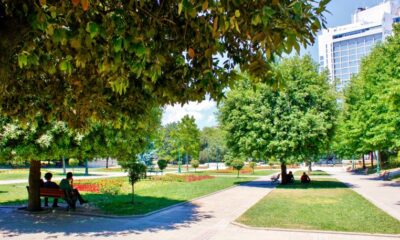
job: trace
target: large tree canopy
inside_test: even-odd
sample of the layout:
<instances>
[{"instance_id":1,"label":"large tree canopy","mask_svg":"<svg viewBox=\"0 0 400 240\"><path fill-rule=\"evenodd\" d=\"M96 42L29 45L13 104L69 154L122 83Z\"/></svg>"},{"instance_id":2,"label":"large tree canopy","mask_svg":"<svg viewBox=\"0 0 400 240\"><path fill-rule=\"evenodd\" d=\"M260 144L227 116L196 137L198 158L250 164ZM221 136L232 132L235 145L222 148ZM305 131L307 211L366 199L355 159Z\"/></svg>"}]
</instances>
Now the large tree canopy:
<instances>
[{"instance_id":1,"label":"large tree canopy","mask_svg":"<svg viewBox=\"0 0 400 240\"><path fill-rule=\"evenodd\" d=\"M336 151L341 155L347 157L363 154L373 151L397 151L400 146L400 124L399 117L400 113L399 102L400 91L399 87L400 79L399 67L400 63L400 25L395 25L394 30L394 35L387 38L385 42L375 47L371 52L362 62L359 74L353 77L345 92L345 99L343 109L343 119L339 127L336 138L337 138Z\"/></svg>"},{"instance_id":2,"label":"large tree canopy","mask_svg":"<svg viewBox=\"0 0 400 240\"><path fill-rule=\"evenodd\" d=\"M276 159L282 163L282 179L285 180L286 171L284 164L303 161L314 161L328 146L333 134L336 115L336 103L334 94L328 83L328 75L324 72L319 75L316 64L312 62L311 57L307 56L303 58L295 58L283 60L275 69L276 75L281 75L286 85L284 89L279 91L266 84L258 84L255 91L246 81L230 92L220 108L219 118L227 133L227 143L229 148L233 153L247 157L254 157L265 156Z\"/></svg>"},{"instance_id":3,"label":"large tree canopy","mask_svg":"<svg viewBox=\"0 0 400 240\"><path fill-rule=\"evenodd\" d=\"M48 119L56 118L67 121L72 125L82 125L88 118L113 119L121 113L135 117L141 115L153 106L179 102L184 103L190 100L202 100L207 92L214 99L220 99L223 89L231 83L235 74L233 70L236 65L256 76L267 74L272 56L298 49L303 45L314 43L316 33L324 26L325 20L323 16L328 0L315 1L303 0L263 0L257 1L239 0L231 1L201 0L138 0L134 1L112 0L93 1L83 0L58 1L52 0L0 0L0 102L2 111L8 115L23 118L36 115L38 111ZM220 55L226 56L227 61L220 63Z\"/></svg>"}]
</instances>

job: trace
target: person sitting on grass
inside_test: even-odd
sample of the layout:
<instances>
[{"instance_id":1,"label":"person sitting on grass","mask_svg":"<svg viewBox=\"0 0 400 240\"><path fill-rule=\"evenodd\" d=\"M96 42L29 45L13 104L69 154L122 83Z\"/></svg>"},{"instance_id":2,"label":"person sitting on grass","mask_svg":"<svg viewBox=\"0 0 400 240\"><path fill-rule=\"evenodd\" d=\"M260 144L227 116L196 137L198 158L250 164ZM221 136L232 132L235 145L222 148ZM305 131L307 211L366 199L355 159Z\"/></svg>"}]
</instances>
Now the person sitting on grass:
<instances>
[{"instance_id":1,"label":"person sitting on grass","mask_svg":"<svg viewBox=\"0 0 400 240\"><path fill-rule=\"evenodd\" d=\"M59 188L59 187L56 183L51 181L53 174L49 172L47 172L44 176L44 177L46 180L47 181L43 183L43 187L46 188L60 189ZM53 208L58 207L58 198L54 198L53 200L53 204L52 206ZM45 197L45 207L48 207L48 197Z\"/></svg>"},{"instance_id":2,"label":"person sitting on grass","mask_svg":"<svg viewBox=\"0 0 400 240\"><path fill-rule=\"evenodd\" d=\"M294 183L295 179L294 181L294 177L292 171L288 171L290 172L287 174L287 182L290 183Z\"/></svg>"},{"instance_id":3,"label":"person sitting on grass","mask_svg":"<svg viewBox=\"0 0 400 240\"><path fill-rule=\"evenodd\" d=\"M76 207L76 202L78 199L81 205L85 203L87 203L87 201L83 199L78 190L73 188L73 176L72 172L68 172L65 179L62 179L60 183L60 189L64 190L65 191L66 199L68 203L70 208L75 209Z\"/></svg>"},{"instance_id":4,"label":"person sitting on grass","mask_svg":"<svg viewBox=\"0 0 400 240\"><path fill-rule=\"evenodd\" d=\"M303 175L301 177L301 183L310 183L311 180L310 179L308 175L304 172L303 171Z\"/></svg>"}]
</instances>

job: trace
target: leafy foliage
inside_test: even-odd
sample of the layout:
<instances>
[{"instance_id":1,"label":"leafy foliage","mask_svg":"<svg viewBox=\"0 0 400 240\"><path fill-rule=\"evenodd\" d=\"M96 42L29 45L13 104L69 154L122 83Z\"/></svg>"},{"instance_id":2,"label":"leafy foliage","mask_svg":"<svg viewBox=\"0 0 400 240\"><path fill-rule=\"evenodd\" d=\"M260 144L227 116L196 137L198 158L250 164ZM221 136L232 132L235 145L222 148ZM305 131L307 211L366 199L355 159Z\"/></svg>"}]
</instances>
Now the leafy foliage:
<instances>
[{"instance_id":1,"label":"leafy foliage","mask_svg":"<svg viewBox=\"0 0 400 240\"><path fill-rule=\"evenodd\" d=\"M200 164L198 160L192 160L191 162L191 166L195 169L196 172L196 170L199 166Z\"/></svg>"},{"instance_id":2,"label":"leafy foliage","mask_svg":"<svg viewBox=\"0 0 400 240\"><path fill-rule=\"evenodd\" d=\"M230 165L233 169L237 170L237 177L239 177L239 174L240 170L244 167L244 161L240 160L233 160L230 164Z\"/></svg>"},{"instance_id":3,"label":"leafy foliage","mask_svg":"<svg viewBox=\"0 0 400 240\"><path fill-rule=\"evenodd\" d=\"M392 151L397 151L400 145L399 130L400 122L398 117L400 113L399 102L400 91L399 87L399 75L398 67L400 63L400 59L398 53L400 50L400 25L394 25L394 35L387 38L384 43L375 47L367 57L362 62L360 71L358 75L352 78L350 83L345 92L345 101L342 116L336 138L335 150L339 154L346 157L350 157L355 154L365 154L372 151L379 150L382 154L385 150L388 154Z\"/></svg>"},{"instance_id":4,"label":"leafy foliage","mask_svg":"<svg viewBox=\"0 0 400 240\"><path fill-rule=\"evenodd\" d=\"M47 119L59 119L68 122L69 126L81 126L91 119L117 119L121 113L134 119L139 118L153 107L173 103L184 103L190 100L202 100L207 92L214 99L221 99L224 89L232 83L236 75L234 69L237 65L254 76L263 76L268 73L273 56L299 49L303 45L314 43L316 34L326 24L323 14L329 0L313 1L304 0L292 1L216 1L212 0L130 1L109 0L101 1L78 0L64 1L42 0L38 1L12 0L0 0L0 101L2 110L8 115L23 118L35 116L39 112ZM219 61L220 54L228 57L224 63Z\"/></svg>"},{"instance_id":5,"label":"leafy foliage","mask_svg":"<svg viewBox=\"0 0 400 240\"><path fill-rule=\"evenodd\" d=\"M217 162L217 154L218 156L218 161L224 161L224 155L226 154L227 150L225 138L225 132L219 127L206 127L201 130L200 136L200 153L199 158L200 162L204 163L208 161Z\"/></svg>"},{"instance_id":6,"label":"leafy foliage","mask_svg":"<svg viewBox=\"0 0 400 240\"><path fill-rule=\"evenodd\" d=\"M229 92L227 97L220 109L219 118L227 133L227 144L232 154L256 158L260 155L275 159L283 163L288 163L315 159L326 150L332 137L335 124L336 108L336 103L334 95L328 83L328 77L326 73L319 74L316 65L308 55L302 58L296 57L284 60L276 66L275 71L276 75L280 75L285 82L286 87L279 91L266 84L259 83L254 91L248 81L238 84L237 88Z\"/></svg>"},{"instance_id":7,"label":"leafy foliage","mask_svg":"<svg viewBox=\"0 0 400 240\"><path fill-rule=\"evenodd\" d=\"M167 167L168 163L166 160L162 159L161 159L157 161L157 164L160 170L162 171Z\"/></svg>"}]
</instances>

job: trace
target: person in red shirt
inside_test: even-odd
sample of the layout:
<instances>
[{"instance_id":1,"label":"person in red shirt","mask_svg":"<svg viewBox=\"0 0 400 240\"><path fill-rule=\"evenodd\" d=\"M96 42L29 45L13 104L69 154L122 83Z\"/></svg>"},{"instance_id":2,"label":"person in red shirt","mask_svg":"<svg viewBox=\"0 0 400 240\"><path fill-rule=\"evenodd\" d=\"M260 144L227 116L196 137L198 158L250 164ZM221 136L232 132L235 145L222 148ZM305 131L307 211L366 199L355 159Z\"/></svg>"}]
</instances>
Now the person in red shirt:
<instances>
[{"instance_id":1,"label":"person in red shirt","mask_svg":"<svg viewBox=\"0 0 400 240\"><path fill-rule=\"evenodd\" d=\"M310 179L308 175L304 172L303 171L303 175L301 177L301 183L310 183L311 180Z\"/></svg>"}]
</instances>

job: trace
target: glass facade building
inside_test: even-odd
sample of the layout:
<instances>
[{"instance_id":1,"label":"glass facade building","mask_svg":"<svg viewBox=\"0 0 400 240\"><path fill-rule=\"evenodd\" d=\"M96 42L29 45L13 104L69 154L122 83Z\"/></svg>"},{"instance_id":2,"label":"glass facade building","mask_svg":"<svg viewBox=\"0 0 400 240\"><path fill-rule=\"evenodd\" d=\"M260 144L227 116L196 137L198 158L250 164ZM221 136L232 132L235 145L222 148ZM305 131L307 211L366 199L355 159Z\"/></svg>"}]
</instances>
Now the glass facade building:
<instances>
[{"instance_id":1,"label":"glass facade building","mask_svg":"<svg viewBox=\"0 0 400 240\"><path fill-rule=\"evenodd\" d=\"M369 8L358 8L352 17L352 23L347 25L331 28L324 30L318 38L319 50L319 62L321 71L327 69L329 73L331 81L335 86L337 91L342 91L349 82L352 76L358 74L362 58L370 53L371 49L378 43L382 41L392 33L394 23L400 22L400 0L392 0L390 1L384 1L379 5Z\"/></svg>"}]
</instances>

